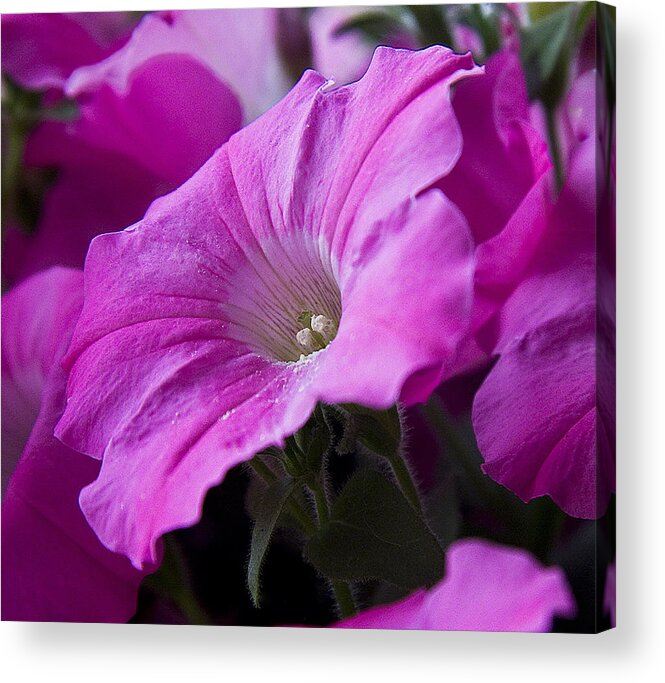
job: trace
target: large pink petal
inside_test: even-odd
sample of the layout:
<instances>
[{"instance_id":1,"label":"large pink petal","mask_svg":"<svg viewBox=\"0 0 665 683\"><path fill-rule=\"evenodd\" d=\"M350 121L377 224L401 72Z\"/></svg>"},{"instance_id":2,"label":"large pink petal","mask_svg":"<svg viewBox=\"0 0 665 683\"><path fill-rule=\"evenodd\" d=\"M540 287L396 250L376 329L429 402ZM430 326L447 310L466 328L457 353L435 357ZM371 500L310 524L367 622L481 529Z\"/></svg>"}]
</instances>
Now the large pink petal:
<instances>
[{"instance_id":1,"label":"large pink petal","mask_svg":"<svg viewBox=\"0 0 665 683\"><path fill-rule=\"evenodd\" d=\"M473 412L474 426L480 450L485 460L483 470L498 482L508 487L526 501L547 494L567 513L575 517L596 518L603 514L615 485L613 447L614 434L613 419L612 383L601 376L611 371L614 350L602 327L598 327L594 308L558 317L526 334L507 348L476 395Z\"/></svg>"},{"instance_id":2,"label":"large pink petal","mask_svg":"<svg viewBox=\"0 0 665 683\"><path fill-rule=\"evenodd\" d=\"M462 139L450 101L450 87L465 77L481 75L482 70L474 65L470 55L460 56L441 46L415 52L378 47L366 75L359 82L332 90L318 73L308 71L288 96L261 119L261 125L245 128L229 142L228 153L235 182L249 223L260 238L264 235L280 238L298 228L327 243L334 263L341 263L352 225L358 227L362 240L367 224L389 215L394 209L452 170L461 153Z\"/></svg>"},{"instance_id":3,"label":"large pink petal","mask_svg":"<svg viewBox=\"0 0 665 683\"><path fill-rule=\"evenodd\" d=\"M575 614L574 600L563 573L559 568L542 566L525 551L499 546L482 540L466 539L450 545L446 555L446 577L430 591L419 591L398 603L374 608L336 624L338 628L390 629L544 632L550 630L554 616L571 617Z\"/></svg>"},{"instance_id":4,"label":"large pink petal","mask_svg":"<svg viewBox=\"0 0 665 683\"><path fill-rule=\"evenodd\" d=\"M306 421L316 401L352 401L385 408L399 399L420 400L431 389L468 323L472 284L472 245L464 217L437 191L415 195L454 163L460 146L448 101L449 83L473 69L470 60L436 47L420 53L377 51L378 63L386 67L384 78L376 65L367 83L327 92L319 75L309 72L281 105L233 137L203 168L175 192L155 202L139 225L94 239L86 261L85 304L66 362L71 366L67 409L57 429L62 440L104 460L99 479L81 497L87 517L106 545L127 553L136 565L154 560L156 539L167 530L196 521L206 491L232 467L268 445L279 444ZM297 315L307 308L341 318L337 336L327 349L299 360ZM409 68L413 80L399 90L392 88ZM446 124L446 136L436 128ZM380 95L386 106L376 107Z\"/></svg>"},{"instance_id":5,"label":"large pink petal","mask_svg":"<svg viewBox=\"0 0 665 683\"><path fill-rule=\"evenodd\" d=\"M240 103L227 85L205 66L188 56L167 54L153 57L136 65L128 78L126 90L119 94L107 83L100 83L96 90L81 97L81 118L76 125L75 136L78 141L121 155L174 187L181 183L203 164L213 152L231 136L241 125Z\"/></svg>"}]
</instances>

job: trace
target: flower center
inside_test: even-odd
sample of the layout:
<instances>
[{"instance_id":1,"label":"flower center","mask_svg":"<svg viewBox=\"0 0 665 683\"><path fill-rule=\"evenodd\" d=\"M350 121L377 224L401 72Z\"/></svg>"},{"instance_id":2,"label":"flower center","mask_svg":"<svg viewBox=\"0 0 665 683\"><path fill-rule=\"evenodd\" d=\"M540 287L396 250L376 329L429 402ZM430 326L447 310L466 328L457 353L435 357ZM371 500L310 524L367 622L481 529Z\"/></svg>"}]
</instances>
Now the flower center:
<instances>
[{"instance_id":1,"label":"flower center","mask_svg":"<svg viewBox=\"0 0 665 683\"><path fill-rule=\"evenodd\" d=\"M313 314L310 310L305 310L297 317L298 323L303 327L296 333L296 339L299 345L303 350L301 356L301 360L306 355L323 349L333 340L337 332L335 323L329 318L321 314Z\"/></svg>"},{"instance_id":2,"label":"flower center","mask_svg":"<svg viewBox=\"0 0 665 683\"><path fill-rule=\"evenodd\" d=\"M260 252L249 254L246 263L228 278L227 301L223 305L224 317L228 323L227 333L229 337L243 342L260 355L279 362L297 362L329 345L337 334L341 318L341 296L330 260L315 241L291 238L286 244L284 239L278 244L263 244Z\"/></svg>"}]
</instances>

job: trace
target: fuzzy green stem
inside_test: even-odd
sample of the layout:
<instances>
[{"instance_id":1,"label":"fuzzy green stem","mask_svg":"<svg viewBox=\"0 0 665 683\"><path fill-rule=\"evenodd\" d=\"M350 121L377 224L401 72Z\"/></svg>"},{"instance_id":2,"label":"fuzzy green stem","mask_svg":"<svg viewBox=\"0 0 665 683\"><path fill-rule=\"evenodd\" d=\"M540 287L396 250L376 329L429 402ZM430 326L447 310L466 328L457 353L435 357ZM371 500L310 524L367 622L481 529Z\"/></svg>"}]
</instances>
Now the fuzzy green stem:
<instances>
[{"instance_id":1,"label":"fuzzy green stem","mask_svg":"<svg viewBox=\"0 0 665 683\"><path fill-rule=\"evenodd\" d=\"M355 615L357 611L351 590L348 584L342 581L331 581L333 591L339 612L341 618L347 618Z\"/></svg>"},{"instance_id":2,"label":"fuzzy green stem","mask_svg":"<svg viewBox=\"0 0 665 683\"><path fill-rule=\"evenodd\" d=\"M350 587L346 582L338 580L331 580L330 582L338 609L339 614L341 618L346 618L355 615L357 611ZM326 523L329 519L330 515L329 508L322 481L320 479L310 483L309 487L314 497L320 525Z\"/></svg>"},{"instance_id":3,"label":"fuzzy green stem","mask_svg":"<svg viewBox=\"0 0 665 683\"><path fill-rule=\"evenodd\" d=\"M292 498L287 501L286 506L289 512L301 526L306 535L311 535L317 530L309 514ZM249 465L266 484L272 484L277 478L270 468L258 458L256 457L249 461Z\"/></svg>"},{"instance_id":4,"label":"fuzzy green stem","mask_svg":"<svg viewBox=\"0 0 665 683\"><path fill-rule=\"evenodd\" d=\"M546 106L546 122L548 139L550 151L555 171L557 192L561 189L564 179L564 173L556 127L555 112L552 107Z\"/></svg>"},{"instance_id":5,"label":"fuzzy green stem","mask_svg":"<svg viewBox=\"0 0 665 683\"><path fill-rule=\"evenodd\" d=\"M408 467L401 456L398 454L389 459L390 463L399 486L404 496L416 511L422 516L424 515L419 493L416 485L410 472Z\"/></svg>"}]
</instances>

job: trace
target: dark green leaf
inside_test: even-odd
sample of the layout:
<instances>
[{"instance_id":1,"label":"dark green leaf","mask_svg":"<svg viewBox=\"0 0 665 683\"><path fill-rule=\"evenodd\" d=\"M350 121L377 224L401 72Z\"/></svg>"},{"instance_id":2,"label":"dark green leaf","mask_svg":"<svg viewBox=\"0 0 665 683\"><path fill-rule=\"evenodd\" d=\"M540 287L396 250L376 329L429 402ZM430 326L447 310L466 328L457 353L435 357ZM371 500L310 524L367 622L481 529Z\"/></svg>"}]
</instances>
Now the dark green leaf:
<instances>
[{"instance_id":1,"label":"dark green leaf","mask_svg":"<svg viewBox=\"0 0 665 683\"><path fill-rule=\"evenodd\" d=\"M367 448L376 454L390 458L397 457L400 451L401 441L401 423L398 408L394 407L383 411L379 411L353 404L347 404L342 407L350 417L350 424L354 437Z\"/></svg>"},{"instance_id":2,"label":"dark green leaf","mask_svg":"<svg viewBox=\"0 0 665 683\"><path fill-rule=\"evenodd\" d=\"M444 568L443 553L435 538L413 508L404 498L399 490L381 474L372 470L362 470L355 473L332 506L330 519L310 540L305 549L305 558L329 579L356 581L375 579L384 580L406 589L432 585L442 576Z\"/></svg>"},{"instance_id":3,"label":"dark green leaf","mask_svg":"<svg viewBox=\"0 0 665 683\"><path fill-rule=\"evenodd\" d=\"M173 535L166 535L163 539L164 552L162 562L157 572L146 577L144 585L153 592L171 602L180 610L190 624L204 625L209 624L210 620L199 603L194 591L187 566L179 545Z\"/></svg>"},{"instance_id":4,"label":"dark green leaf","mask_svg":"<svg viewBox=\"0 0 665 683\"><path fill-rule=\"evenodd\" d=\"M398 33L403 30L403 25L397 17L390 12L376 10L378 11L369 11L360 13L352 17L339 27L335 32L335 36L341 36L353 31L358 31L368 40L373 43L379 43L384 42L390 37Z\"/></svg>"},{"instance_id":5,"label":"dark green leaf","mask_svg":"<svg viewBox=\"0 0 665 683\"><path fill-rule=\"evenodd\" d=\"M293 492L296 482L290 478L283 478L271 483L266 489L262 497L261 503L256 510L256 519L252 535L250 555L247 573L247 583L254 604L259 607L260 576L261 568L278 520L286 503Z\"/></svg>"},{"instance_id":6,"label":"dark green leaf","mask_svg":"<svg viewBox=\"0 0 665 683\"><path fill-rule=\"evenodd\" d=\"M548 14L523 30L521 54L527 80L527 85L530 99L541 99L546 106L552 108L558 103L565 89L571 40L574 34L573 28L576 9L575 4L565 4L562 8Z\"/></svg>"},{"instance_id":7,"label":"dark green leaf","mask_svg":"<svg viewBox=\"0 0 665 683\"><path fill-rule=\"evenodd\" d=\"M413 16L417 24L421 38L421 44L424 46L435 44L441 44L447 46L452 46L453 41L452 34L445 16L443 7L436 5L408 5L404 8Z\"/></svg>"}]
</instances>

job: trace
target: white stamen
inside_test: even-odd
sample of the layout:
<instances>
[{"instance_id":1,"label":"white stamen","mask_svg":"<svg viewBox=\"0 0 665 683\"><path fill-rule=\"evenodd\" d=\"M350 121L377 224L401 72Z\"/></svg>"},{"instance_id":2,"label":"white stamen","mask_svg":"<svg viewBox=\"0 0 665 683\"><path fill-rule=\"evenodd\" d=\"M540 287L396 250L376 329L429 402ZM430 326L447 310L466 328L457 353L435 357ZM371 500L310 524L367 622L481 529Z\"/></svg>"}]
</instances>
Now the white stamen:
<instances>
[{"instance_id":1,"label":"white stamen","mask_svg":"<svg viewBox=\"0 0 665 683\"><path fill-rule=\"evenodd\" d=\"M335 337L335 327L333 321L323 315L313 315L311 318L311 329L315 332L319 333L328 344Z\"/></svg>"},{"instance_id":2,"label":"white stamen","mask_svg":"<svg viewBox=\"0 0 665 683\"><path fill-rule=\"evenodd\" d=\"M296 335L296 339L298 343L307 353L311 353L319 348L318 347L312 332L308 327L299 331Z\"/></svg>"}]
</instances>

